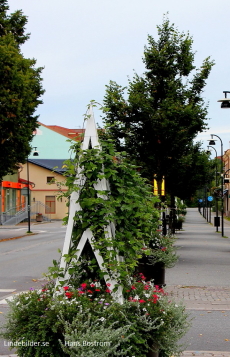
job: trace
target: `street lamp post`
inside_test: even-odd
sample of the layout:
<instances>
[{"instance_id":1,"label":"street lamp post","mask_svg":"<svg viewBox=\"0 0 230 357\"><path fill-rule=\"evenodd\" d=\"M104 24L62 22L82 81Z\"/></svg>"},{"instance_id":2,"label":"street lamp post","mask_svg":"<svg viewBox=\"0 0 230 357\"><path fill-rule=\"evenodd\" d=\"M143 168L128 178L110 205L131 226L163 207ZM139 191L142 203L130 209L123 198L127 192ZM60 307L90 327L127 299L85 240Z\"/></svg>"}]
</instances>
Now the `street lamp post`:
<instances>
[{"instance_id":1,"label":"street lamp post","mask_svg":"<svg viewBox=\"0 0 230 357\"><path fill-rule=\"evenodd\" d=\"M28 220L28 229L27 233L32 233L30 229L30 222L31 224L30 219L30 195L29 180L29 167L28 156L27 158L27 204Z\"/></svg>"},{"instance_id":2,"label":"street lamp post","mask_svg":"<svg viewBox=\"0 0 230 357\"><path fill-rule=\"evenodd\" d=\"M32 233L30 229L31 224L30 215L30 191L29 184L30 186L29 179L29 164L28 155L27 158L27 204L28 220L28 229L27 233ZM33 153L33 156L37 156L39 155L37 149L36 151L37 147L32 148L35 149Z\"/></svg>"},{"instance_id":3,"label":"street lamp post","mask_svg":"<svg viewBox=\"0 0 230 357\"><path fill-rule=\"evenodd\" d=\"M215 145L215 139L214 141L213 136L217 137L220 140L221 144L221 220L222 236L224 236L224 213L223 196L223 190L224 182L223 165L223 143L221 139L218 135L212 134L211 135L211 140L209 141L209 145Z\"/></svg>"},{"instance_id":4,"label":"street lamp post","mask_svg":"<svg viewBox=\"0 0 230 357\"><path fill-rule=\"evenodd\" d=\"M218 198L216 195L215 199L215 203L216 209L215 207L216 213L216 232L218 232L218 223L217 225L218 219ZM215 173L216 188L218 183L217 178L217 151L214 147L210 146L208 146L208 149L210 149L210 148L214 150L216 154L216 161L215 170L216 168Z\"/></svg>"}]
</instances>

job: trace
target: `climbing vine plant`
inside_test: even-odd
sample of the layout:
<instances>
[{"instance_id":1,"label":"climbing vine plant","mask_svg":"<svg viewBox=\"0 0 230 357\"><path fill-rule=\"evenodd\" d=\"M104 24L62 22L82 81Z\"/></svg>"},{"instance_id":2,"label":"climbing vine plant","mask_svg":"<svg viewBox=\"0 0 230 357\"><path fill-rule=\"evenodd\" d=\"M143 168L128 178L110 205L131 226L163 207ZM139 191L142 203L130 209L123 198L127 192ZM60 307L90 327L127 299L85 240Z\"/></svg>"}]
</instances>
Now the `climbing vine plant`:
<instances>
[{"instance_id":1,"label":"climbing vine plant","mask_svg":"<svg viewBox=\"0 0 230 357\"><path fill-rule=\"evenodd\" d=\"M87 280L102 279L104 274L99 268L90 245L86 244L79 262L75 262L76 248L84 231L89 227L93 234L93 248L99 251L103 259L105 268L109 274L117 279L119 284L123 284L127 277L133 273L138 260L141 256L143 247L149 246L149 242L154 240L159 222L159 211L154 207L159 200L152 194L152 186L148 185L138 172L137 167L131 164L125 152L116 152L112 140L103 140L103 134L100 142L101 148L97 147L81 150L81 143L74 143L71 148L75 155L75 159L66 161L67 169L66 174L66 184L68 191L61 194L68 198L73 191L80 191L78 202L81 208L76 213L74 219L74 226L72 232L72 245L65 257L68 264L68 272L71 277L71 283L74 285ZM115 237L109 239L104 229L111 221L115 227ZM95 187L98 181L105 178L109 184L105 191L98 191ZM75 180L76 172L77 171L86 178L83 183ZM64 274L58 270L57 262L51 270L57 277ZM68 216L64 221L68 223ZM118 254L121 259L117 260Z\"/></svg>"}]
</instances>

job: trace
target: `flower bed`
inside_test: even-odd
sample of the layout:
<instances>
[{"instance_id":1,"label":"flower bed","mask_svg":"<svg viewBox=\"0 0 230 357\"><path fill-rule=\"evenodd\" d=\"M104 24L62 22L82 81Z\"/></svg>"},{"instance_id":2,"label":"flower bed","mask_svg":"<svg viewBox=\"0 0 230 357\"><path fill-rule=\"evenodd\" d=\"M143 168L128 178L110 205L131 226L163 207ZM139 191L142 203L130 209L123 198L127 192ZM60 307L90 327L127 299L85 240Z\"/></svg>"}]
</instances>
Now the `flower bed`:
<instances>
[{"instance_id":1,"label":"flower bed","mask_svg":"<svg viewBox=\"0 0 230 357\"><path fill-rule=\"evenodd\" d=\"M184 350L176 343L185 332L189 324L183 305L178 305L168 297L164 290L156 286L151 282L146 282L144 276L140 275L124 288L124 303L120 304L114 300L109 284L103 286L98 282L84 282L77 288L66 286L60 287L54 296L54 284L49 284L40 291L32 291L18 295L13 301L9 302L10 310L5 330L2 334L3 337L15 343L19 341L39 342L39 345L33 346L24 345L17 347L18 356L29 357L40 357L47 356L51 357L72 356L92 357L115 356L130 356L141 357L146 356L152 346L161 351L161 357L175 356Z\"/></svg>"}]
</instances>

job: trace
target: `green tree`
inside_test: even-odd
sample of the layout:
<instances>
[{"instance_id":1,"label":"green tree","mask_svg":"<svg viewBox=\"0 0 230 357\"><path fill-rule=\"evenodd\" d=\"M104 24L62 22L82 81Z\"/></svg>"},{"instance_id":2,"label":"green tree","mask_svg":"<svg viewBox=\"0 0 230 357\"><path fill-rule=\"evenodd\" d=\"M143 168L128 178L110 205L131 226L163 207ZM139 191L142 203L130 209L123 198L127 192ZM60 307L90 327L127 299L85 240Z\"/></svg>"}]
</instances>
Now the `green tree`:
<instances>
[{"instance_id":1,"label":"green tree","mask_svg":"<svg viewBox=\"0 0 230 357\"><path fill-rule=\"evenodd\" d=\"M194 64L194 53L192 49L193 40L189 34L181 33L165 18L161 26L157 26L159 38L156 42L152 36L148 36L148 46L145 45L143 61L147 70L142 77L137 74L130 80L127 88L122 88L115 82L110 82L106 89L106 94L104 99L105 111L104 121L109 129L109 135L115 139L118 150L126 150L141 167L142 175L152 180L154 174L159 184L164 176L166 183L166 191L173 196L179 189L179 183L172 185L173 175L179 176L186 168L187 163L186 159L194 152L193 141L197 134L206 128L207 106L201 96L204 86L214 63L207 57L200 68L196 68ZM127 99L125 98L127 89Z\"/></svg>"},{"instance_id":2,"label":"green tree","mask_svg":"<svg viewBox=\"0 0 230 357\"><path fill-rule=\"evenodd\" d=\"M189 150L189 154L178 157L177 164L172 168L171 173L170 181L168 182L168 186L169 192L173 192L175 196L179 197L184 200L186 199L190 199L199 188L202 188L206 185L211 185L212 180L215 178L215 161L211 160L207 152L201 149L201 143L192 143ZM176 169L180 166L180 170Z\"/></svg>"},{"instance_id":3,"label":"green tree","mask_svg":"<svg viewBox=\"0 0 230 357\"><path fill-rule=\"evenodd\" d=\"M29 34L25 34L25 26L27 22L27 18L23 15L21 11L17 11L9 15L8 14L9 7L6 0L0 0L0 182L4 175L14 171L19 163L24 163L26 158L30 152L30 142L33 136L33 132L38 125L37 120L38 116L34 115L36 107L43 102L39 99L44 92L41 83L41 74L42 68L35 68L36 60L24 58L19 47L29 38Z\"/></svg>"}]
</instances>

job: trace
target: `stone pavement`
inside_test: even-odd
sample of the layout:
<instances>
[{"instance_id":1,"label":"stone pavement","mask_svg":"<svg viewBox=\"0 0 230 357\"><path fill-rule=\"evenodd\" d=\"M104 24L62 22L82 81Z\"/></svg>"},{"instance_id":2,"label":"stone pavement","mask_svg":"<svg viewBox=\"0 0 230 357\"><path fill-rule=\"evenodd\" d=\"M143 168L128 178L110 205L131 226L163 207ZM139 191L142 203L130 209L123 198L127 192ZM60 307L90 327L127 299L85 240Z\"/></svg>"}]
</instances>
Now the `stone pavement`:
<instances>
[{"instance_id":1,"label":"stone pavement","mask_svg":"<svg viewBox=\"0 0 230 357\"><path fill-rule=\"evenodd\" d=\"M186 351L180 356L183 357L190 357L194 356L201 357L230 357L230 352L212 351ZM7 357L9 356L4 356ZM13 355L11 356L13 357Z\"/></svg>"},{"instance_id":2,"label":"stone pavement","mask_svg":"<svg viewBox=\"0 0 230 357\"><path fill-rule=\"evenodd\" d=\"M202 286L204 287L194 286L189 286L178 285L174 286L167 286L166 291L176 299L182 300L187 309L192 310L230 310L230 288L224 287L216 287L208 286L210 287Z\"/></svg>"}]
</instances>

